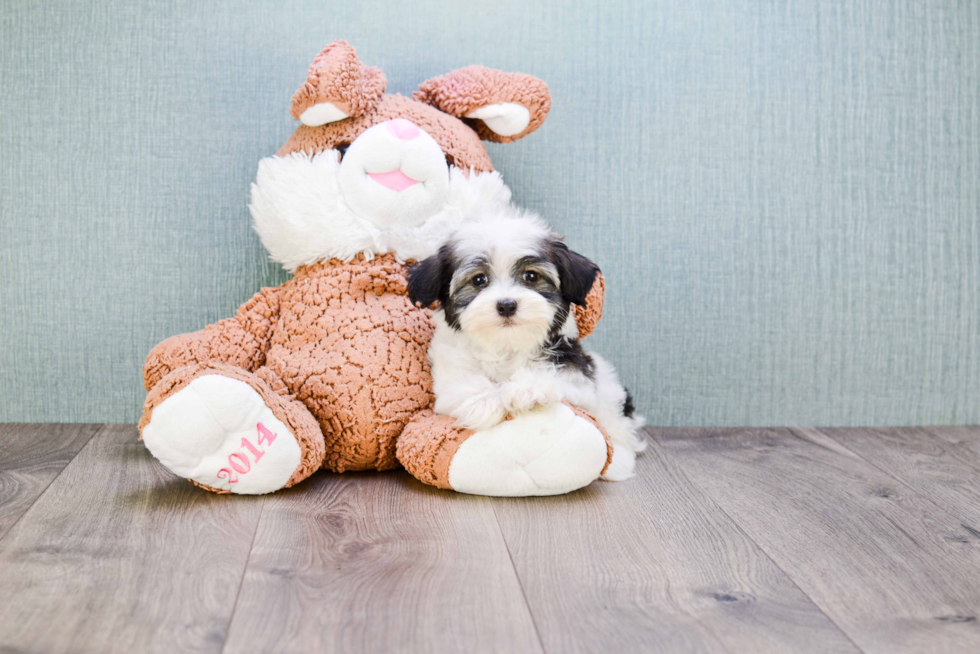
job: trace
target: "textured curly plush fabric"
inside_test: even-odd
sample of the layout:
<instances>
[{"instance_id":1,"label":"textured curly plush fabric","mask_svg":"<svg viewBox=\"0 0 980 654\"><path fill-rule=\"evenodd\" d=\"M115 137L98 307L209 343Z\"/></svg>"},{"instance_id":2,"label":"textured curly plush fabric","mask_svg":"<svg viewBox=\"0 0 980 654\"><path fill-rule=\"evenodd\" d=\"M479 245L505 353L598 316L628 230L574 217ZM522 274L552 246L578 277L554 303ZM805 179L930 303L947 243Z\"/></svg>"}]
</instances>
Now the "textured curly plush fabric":
<instances>
[{"instance_id":1,"label":"textured curly plush fabric","mask_svg":"<svg viewBox=\"0 0 980 654\"><path fill-rule=\"evenodd\" d=\"M290 113L297 121L305 110L317 103L330 102L349 116L360 116L374 108L386 87L386 78L380 69L361 64L353 47L344 41L337 41L329 45L320 52L311 64L306 82L294 93Z\"/></svg>"},{"instance_id":2,"label":"textured curly plush fabric","mask_svg":"<svg viewBox=\"0 0 980 654\"><path fill-rule=\"evenodd\" d=\"M215 374L245 382L254 389L277 418L290 428L300 447L301 455L300 464L284 486L289 487L304 479L321 467L325 452L324 443L320 427L307 408L287 393L281 384L276 388L267 381L268 375L254 374L240 367L212 361L192 362L188 357L188 363L175 368L155 384L145 400L143 414L138 426L140 431L150 423L154 409L165 400L190 384L193 380L203 376ZM172 338L164 343L170 343L167 350L171 362L175 361L175 355L179 348ZM231 491L217 489L194 481L195 485L220 493L227 493ZM193 339L187 339L189 345Z\"/></svg>"},{"instance_id":3,"label":"textured curly plush fabric","mask_svg":"<svg viewBox=\"0 0 980 654\"><path fill-rule=\"evenodd\" d=\"M417 479L426 484L445 489L452 489L449 479L449 469L455 454L464 441L475 433L471 430L460 427L452 417L436 414L431 410L426 410L413 417L398 440L397 451L398 461ZM613 445L608 435L593 416L581 408L565 402L573 412L593 425L601 432L606 442L607 454L606 463L602 470L603 475L612 461ZM509 416L507 420L514 419Z\"/></svg>"},{"instance_id":4,"label":"textured curly plush fabric","mask_svg":"<svg viewBox=\"0 0 980 654\"><path fill-rule=\"evenodd\" d=\"M423 483L445 489L451 489L449 482L449 467L458 447L475 432L458 426L455 420L448 416L436 414L431 410L426 410L413 417L398 440L397 458L407 471Z\"/></svg>"},{"instance_id":5,"label":"textured curly plush fabric","mask_svg":"<svg viewBox=\"0 0 980 654\"><path fill-rule=\"evenodd\" d=\"M167 339L151 351L144 367L144 382L151 391L141 425L149 422L152 407L206 370L240 370L242 374L228 375L251 384L261 394L271 391L302 404L312 415L321 429L326 453L322 466L335 471L395 468L395 441L410 418L433 403L427 351L432 332L431 312L414 307L408 299L404 266L388 254L369 261L362 257L346 263L335 260L299 268L294 278L277 289L264 289L241 308L236 316L199 331ZM176 370L179 374L172 380L167 376Z\"/></svg>"},{"instance_id":6,"label":"textured curly plush fabric","mask_svg":"<svg viewBox=\"0 0 980 654\"><path fill-rule=\"evenodd\" d=\"M431 405L433 398L427 351L433 328L429 312L415 308L408 298L404 266L396 262L393 256L387 255L366 262L363 258L346 263L334 261L298 268L295 278L282 287L279 329L274 333L265 365L277 373L296 398L308 406L322 427L327 451L323 466L334 471L396 468L395 441L412 416Z\"/></svg>"},{"instance_id":7,"label":"textured curly plush fabric","mask_svg":"<svg viewBox=\"0 0 980 654\"><path fill-rule=\"evenodd\" d=\"M333 471L394 468L400 461L423 482L448 489L448 472L454 453L472 432L457 427L452 418L431 413L433 398L427 351L433 330L430 311L414 307L407 297L406 267L393 252L372 259L362 254L349 261L331 259L297 267L294 278L279 287L263 289L241 307L235 316L195 332L166 339L151 351L144 366L144 383L148 392L140 429L150 423L154 408L202 375L217 374L247 383L294 434L301 447L301 462L287 485L298 482L320 466ZM427 81L414 99L384 93L385 79L379 70L362 65L347 42L334 42L314 59L305 83L295 94L290 112L297 118L317 103L330 102L350 117L318 126L300 125L277 155L304 152L311 155L349 145L370 127L397 118L407 119L427 132L440 146L451 165L465 171L491 172L493 168L480 137L499 142L510 142L538 128L551 106L546 84L531 77L472 67ZM458 118L485 103L525 102L532 119L522 134L499 138L479 120ZM604 285L599 276L584 307L574 309L582 337L591 332L601 313Z\"/></svg>"},{"instance_id":8,"label":"textured curly plush fabric","mask_svg":"<svg viewBox=\"0 0 980 654\"><path fill-rule=\"evenodd\" d=\"M140 428L149 423L154 407L201 375L220 374L251 384L277 416L294 431L303 452L303 463L289 485L309 475L319 464L332 471L394 468L398 460L423 482L448 489L448 466L457 448L473 432L456 427L452 418L431 414L432 388L427 352L433 329L430 311L414 307L407 298L406 266L387 255L368 260L363 257L347 262L333 260L299 268L294 278L279 288L262 290L240 308L236 315L199 331L166 339L150 352L144 367L144 384L149 391ZM597 280L591 304L601 313L601 283Z\"/></svg>"},{"instance_id":9,"label":"textured curly plush fabric","mask_svg":"<svg viewBox=\"0 0 980 654\"><path fill-rule=\"evenodd\" d=\"M551 100L547 84L531 75L505 72L480 66L470 66L424 82L411 98L383 93L387 81L379 69L361 64L353 48L345 42L339 41L327 46L316 58L310 68L306 82L294 95L290 114L297 120L306 109L320 102L331 102L351 117L318 126L301 125L278 153L279 157L299 150L312 153L349 146L356 137L372 126L397 118L407 119L419 126L437 141L452 164L463 170L493 171L492 164L481 140L508 143L524 137L539 128L550 110ZM489 129L481 120L464 118L465 114L486 105L506 102L522 104L530 111L530 123L520 134L503 137Z\"/></svg>"},{"instance_id":10,"label":"textured curly plush fabric","mask_svg":"<svg viewBox=\"0 0 980 654\"><path fill-rule=\"evenodd\" d=\"M279 289L266 289L262 290L240 307L235 316L215 323L197 332L174 336L159 343L148 355L143 369L144 385L147 391L153 390L162 379L174 370L189 364L208 363L228 364L252 372L265 363L265 356L279 309Z\"/></svg>"},{"instance_id":11,"label":"textured curly plush fabric","mask_svg":"<svg viewBox=\"0 0 980 654\"><path fill-rule=\"evenodd\" d=\"M573 305L573 313L579 333L579 338L585 338L593 332L602 315L604 303L605 283L601 272L596 275L591 291L587 294L585 306Z\"/></svg>"},{"instance_id":12,"label":"textured curly plush fabric","mask_svg":"<svg viewBox=\"0 0 980 654\"><path fill-rule=\"evenodd\" d=\"M476 132L460 120L426 104L398 95L384 94L372 110L362 115L314 127L301 124L278 153L279 157L298 151L312 153L349 146L355 138L372 126L397 118L406 118L427 132L439 144L452 165L467 171L471 168L483 172L493 171L493 167L485 147Z\"/></svg>"},{"instance_id":13,"label":"textured curly plush fabric","mask_svg":"<svg viewBox=\"0 0 980 654\"><path fill-rule=\"evenodd\" d=\"M414 99L431 105L453 116L460 117L475 130L481 139L501 143L508 143L524 137L540 127L551 108L551 97L546 83L535 77L520 73L509 73L480 66L469 66L426 81L419 88L413 95ZM464 118L468 113L485 106L501 103L518 103L530 111L530 122L524 130L513 136L503 136L492 131L481 120Z\"/></svg>"}]
</instances>

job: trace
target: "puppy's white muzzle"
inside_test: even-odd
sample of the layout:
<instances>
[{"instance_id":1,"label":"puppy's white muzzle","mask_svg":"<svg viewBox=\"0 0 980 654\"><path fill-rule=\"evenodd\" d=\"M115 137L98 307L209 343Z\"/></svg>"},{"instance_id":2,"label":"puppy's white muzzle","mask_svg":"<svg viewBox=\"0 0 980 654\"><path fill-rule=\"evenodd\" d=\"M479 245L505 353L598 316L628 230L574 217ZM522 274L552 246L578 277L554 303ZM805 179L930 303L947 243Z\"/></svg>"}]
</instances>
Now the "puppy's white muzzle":
<instances>
[{"instance_id":1,"label":"puppy's white muzzle","mask_svg":"<svg viewBox=\"0 0 980 654\"><path fill-rule=\"evenodd\" d=\"M498 351L527 352L540 348L548 334L557 309L540 295L532 291L518 288L508 284L495 284L480 293L460 315L461 328L476 342L487 349Z\"/></svg>"}]
</instances>

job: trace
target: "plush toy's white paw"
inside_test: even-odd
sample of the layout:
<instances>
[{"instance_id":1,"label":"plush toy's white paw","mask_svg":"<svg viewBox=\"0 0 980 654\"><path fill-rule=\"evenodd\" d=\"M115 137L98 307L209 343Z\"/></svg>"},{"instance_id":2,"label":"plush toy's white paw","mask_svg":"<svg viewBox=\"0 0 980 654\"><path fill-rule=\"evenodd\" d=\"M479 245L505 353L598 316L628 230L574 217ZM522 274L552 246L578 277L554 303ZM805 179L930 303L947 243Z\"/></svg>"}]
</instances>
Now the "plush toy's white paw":
<instances>
[{"instance_id":1,"label":"plush toy's white paw","mask_svg":"<svg viewBox=\"0 0 980 654\"><path fill-rule=\"evenodd\" d=\"M269 409L256 391L244 382L215 374L197 378L153 409L150 422L142 430L143 441L152 454L165 466L176 474L211 487L240 494L263 494L282 488L301 464L301 449L293 434Z\"/></svg>"},{"instance_id":2,"label":"plush toy's white paw","mask_svg":"<svg viewBox=\"0 0 980 654\"><path fill-rule=\"evenodd\" d=\"M449 467L448 478L450 486L458 492L494 496L530 496L563 494L585 486L598 478L606 462L607 450L605 439L597 428L563 404L554 404L527 413L472 435L460 445Z\"/></svg>"}]
</instances>

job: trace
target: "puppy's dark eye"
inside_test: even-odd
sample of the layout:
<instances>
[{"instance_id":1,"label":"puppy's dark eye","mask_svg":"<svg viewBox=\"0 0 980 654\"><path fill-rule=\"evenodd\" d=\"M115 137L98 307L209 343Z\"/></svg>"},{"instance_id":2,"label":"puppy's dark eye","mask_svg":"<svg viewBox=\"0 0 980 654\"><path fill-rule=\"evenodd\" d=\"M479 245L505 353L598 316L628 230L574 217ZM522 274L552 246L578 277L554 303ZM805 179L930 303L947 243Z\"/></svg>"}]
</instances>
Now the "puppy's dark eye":
<instances>
[{"instance_id":1,"label":"puppy's dark eye","mask_svg":"<svg viewBox=\"0 0 980 654\"><path fill-rule=\"evenodd\" d=\"M527 283L532 284L537 282L540 277L538 273L530 270L523 273L523 280Z\"/></svg>"},{"instance_id":2,"label":"puppy's dark eye","mask_svg":"<svg viewBox=\"0 0 980 654\"><path fill-rule=\"evenodd\" d=\"M486 286L488 282L488 277L484 274L478 274L471 280L473 285L479 288Z\"/></svg>"}]
</instances>

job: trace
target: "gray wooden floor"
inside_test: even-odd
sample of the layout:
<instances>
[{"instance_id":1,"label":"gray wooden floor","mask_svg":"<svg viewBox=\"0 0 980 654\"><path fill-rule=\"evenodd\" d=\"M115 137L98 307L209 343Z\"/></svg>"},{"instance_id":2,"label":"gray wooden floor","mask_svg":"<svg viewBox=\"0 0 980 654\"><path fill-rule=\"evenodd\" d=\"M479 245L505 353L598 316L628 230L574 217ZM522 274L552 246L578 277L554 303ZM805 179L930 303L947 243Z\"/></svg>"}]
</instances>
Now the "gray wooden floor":
<instances>
[{"instance_id":1,"label":"gray wooden floor","mask_svg":"<svg viewBox=\"0 0 980 654\"><path fill-rule=\"evenodd\" d=\"M320 652L677 652L979 652L980 635L980 428L654 430L634 481L597 484L566 497L492 500L426 488L403 473L317 474L295 489L257 498L212 495L166 473L139 443L133 426L65 425L4 425L0 427L0 652Z\"/></svg>"}]
</instances>

